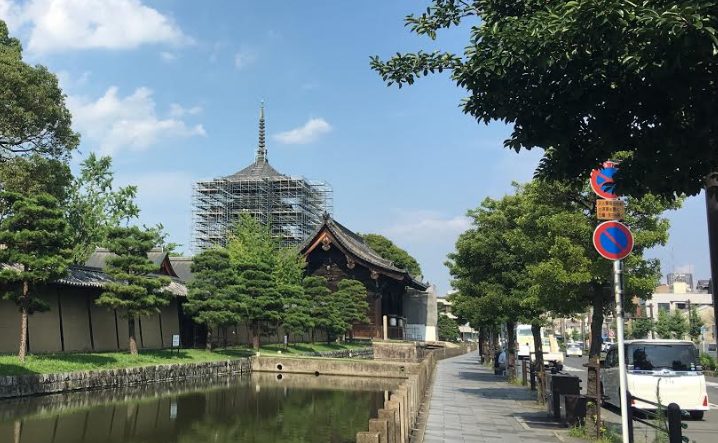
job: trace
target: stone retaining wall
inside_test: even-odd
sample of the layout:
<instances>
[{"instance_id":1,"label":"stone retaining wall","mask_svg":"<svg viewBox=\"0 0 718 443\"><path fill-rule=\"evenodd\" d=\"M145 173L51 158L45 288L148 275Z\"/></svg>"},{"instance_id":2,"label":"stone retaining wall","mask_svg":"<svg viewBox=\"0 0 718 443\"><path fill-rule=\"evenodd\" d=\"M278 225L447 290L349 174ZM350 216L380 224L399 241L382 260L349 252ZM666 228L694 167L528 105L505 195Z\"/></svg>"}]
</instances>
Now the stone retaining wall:
<instances>
[{"instance_id":1,"label":"stone retaining wall","mask_svg":"<svg viewBox=\"0 0 718 443\"><path fill-rule=\"evenodd\" d=\"M0 399L36 395L83 390L115 388L160 382L185 380L195 378L210 379L238 373L249 373L251 369L249 358L242 358L233 360L199 363L172 364L93 371L83 371L53 374L32 374L16 376L0 376Z\"/></svg>"},{"instance_id":2,"label":"stone retaining wall","mask_svg":"<svg viewBox=\"0 0 718 443\"><path fill-rule=\"evenodd\" d=\"M362 358L371 359L374 355L374 351L373 347L368 347L364 348L349 349L334 351L312 352L306 352L301 355L314 357L337 358Z\"/></svg>"},{"instance_id":3,"label":"stone retaining wall","mask_svg":"<svg viewBox=\"0 0 718 443\"><path fill-rule=\"evenodd\" d=\"M334 359L328 358L305 358L293 356L274 355L268 356L262 354L252 358L252 372L259 372L288 373L322 375L336 375L358 377L406 378L409 374L416 373L419 367L419 363L338 358Z\"/></svg>"}]
</instances>

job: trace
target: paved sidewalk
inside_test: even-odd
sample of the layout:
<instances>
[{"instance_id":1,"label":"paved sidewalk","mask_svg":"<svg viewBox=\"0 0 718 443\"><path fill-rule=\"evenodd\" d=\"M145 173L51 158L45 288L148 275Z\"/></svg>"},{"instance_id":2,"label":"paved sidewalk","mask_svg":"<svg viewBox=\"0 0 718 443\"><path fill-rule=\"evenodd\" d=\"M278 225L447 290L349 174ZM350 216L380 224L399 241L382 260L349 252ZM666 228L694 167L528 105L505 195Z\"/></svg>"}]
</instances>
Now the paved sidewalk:
<instances>
[{"instance_id":1,"label":"paved sidewalk","mask_svg":"<svg viewBox=\"0 0 718 443\"><path fill-rule=\"evenodd\" d=\"M428 443L451 442L466 442L477 443L501 441L505 443L542 442L556 442L560 441L554 433L558 426L548 421L546 411L537 407L535 401L535 394L525 387L508 384L503 377L495 376L492 370L478 363L478 352L467 354L438 362L430 403L424 442Z\"/></svg>"}]
</instances>

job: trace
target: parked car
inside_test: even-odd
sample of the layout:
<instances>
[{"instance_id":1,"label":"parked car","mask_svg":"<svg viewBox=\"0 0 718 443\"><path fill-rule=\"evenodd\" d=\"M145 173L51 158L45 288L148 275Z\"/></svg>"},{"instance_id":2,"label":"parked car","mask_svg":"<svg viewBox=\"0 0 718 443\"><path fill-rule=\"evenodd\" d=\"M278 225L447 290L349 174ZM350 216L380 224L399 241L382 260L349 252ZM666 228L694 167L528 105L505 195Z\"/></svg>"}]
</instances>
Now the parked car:
<instances>
[{"instance_id":1,"label":"parked car","mask_svg":"<svg viewBox=\"0 0 718 443\"><path fill-rule=\"evenodd\" d=\"M694 419L701 420L709 407L705 378L698 362L698 352L692 341L676 340L631 340L625 342L625 349L627 372L627 387L631 395L656 403L658 402L657 390L660 397L660 402L664 407L671 403L676 403ZM601 374L602 389L607 403L620 407L618 349L616 345L608 350ZM656 410L654 405L636 400L633 404L634 407L646 410Z\"/></svg>"},{"instance_id":2,"label":"parked car","mask_svg":"<svg viewBox=\"0 0 718 443\"><path fill-rule=\"evenodd\" d=\"M571 356L576 357L582 357L583 353L583 351L580 345L578 344L571 343L567 345L566 350L566 355L567 357Z\"/></svg>"},{"instance_id":3,"label":"parked car","mask_svg":"<svg viewBox=\"0 0 718 443\"><path fill-rule=\"evenodd\" d=\"M611 341L605 341L601 343L601 352L607 352L611 347L615 346L615 342Z\"/></svg>"}]
</instances>

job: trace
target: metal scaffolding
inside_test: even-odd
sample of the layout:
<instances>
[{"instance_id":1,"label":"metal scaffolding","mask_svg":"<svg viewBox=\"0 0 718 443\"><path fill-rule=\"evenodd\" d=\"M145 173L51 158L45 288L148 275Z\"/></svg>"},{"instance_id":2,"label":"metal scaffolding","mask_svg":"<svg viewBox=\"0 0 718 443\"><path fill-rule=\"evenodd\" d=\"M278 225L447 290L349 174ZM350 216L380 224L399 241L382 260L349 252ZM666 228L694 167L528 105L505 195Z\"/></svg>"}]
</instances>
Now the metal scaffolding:
<instances>
[{"instance_id":1,"label":"metal scaffolding","mask_svg":"<svg viewBox=\"0 0 718 443\"><path fill-rule=\"evenodd\" d=\"M259 143L255 163L230 176L197 182L193 185L192 212L194 230L193 237L193 247L195 254L215 245L226 246L228 235L242 214L250 214L261 223L269 226L270 232L286 246L299 244L307 238L322 221L324 213L332 213L332 190L328 183L308 180L302 177L292 177L281 174L268 164L265 141L264 113L263 106L260 111L259 134Z\"/></svg>"}]
</instances>

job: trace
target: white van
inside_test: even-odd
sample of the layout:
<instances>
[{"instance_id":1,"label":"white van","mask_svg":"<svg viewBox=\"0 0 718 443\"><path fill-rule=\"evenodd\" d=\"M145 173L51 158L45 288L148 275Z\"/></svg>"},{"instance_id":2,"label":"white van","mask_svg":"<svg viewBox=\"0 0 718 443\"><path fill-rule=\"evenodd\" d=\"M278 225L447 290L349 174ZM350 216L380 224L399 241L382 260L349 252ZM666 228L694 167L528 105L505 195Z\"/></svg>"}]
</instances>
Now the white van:
<instances>
[{"instance_id":1,"label":"white van","mask_svg":"<svg viewBox=\"0 0 718 443\"><path fill-rule=\"evenodd\" d=\"M625 340L625 348L627 363L627 387L632 396L638 397L659 404L657 393L660 397L660 404L665 407L672 402L678 404L682 410L689 412L693 419L702 419L705 411L709 410L709 404L704 376L697 360L698 352L692 342L681 340ZM606 402L620 407L620 387L618 360L618 348L614 346L608 350L601 374L603 393L607 398ZM634 407L647 410L655 410L656 406L635 400L632 404Z\"/></svg>"}]
</instances>

